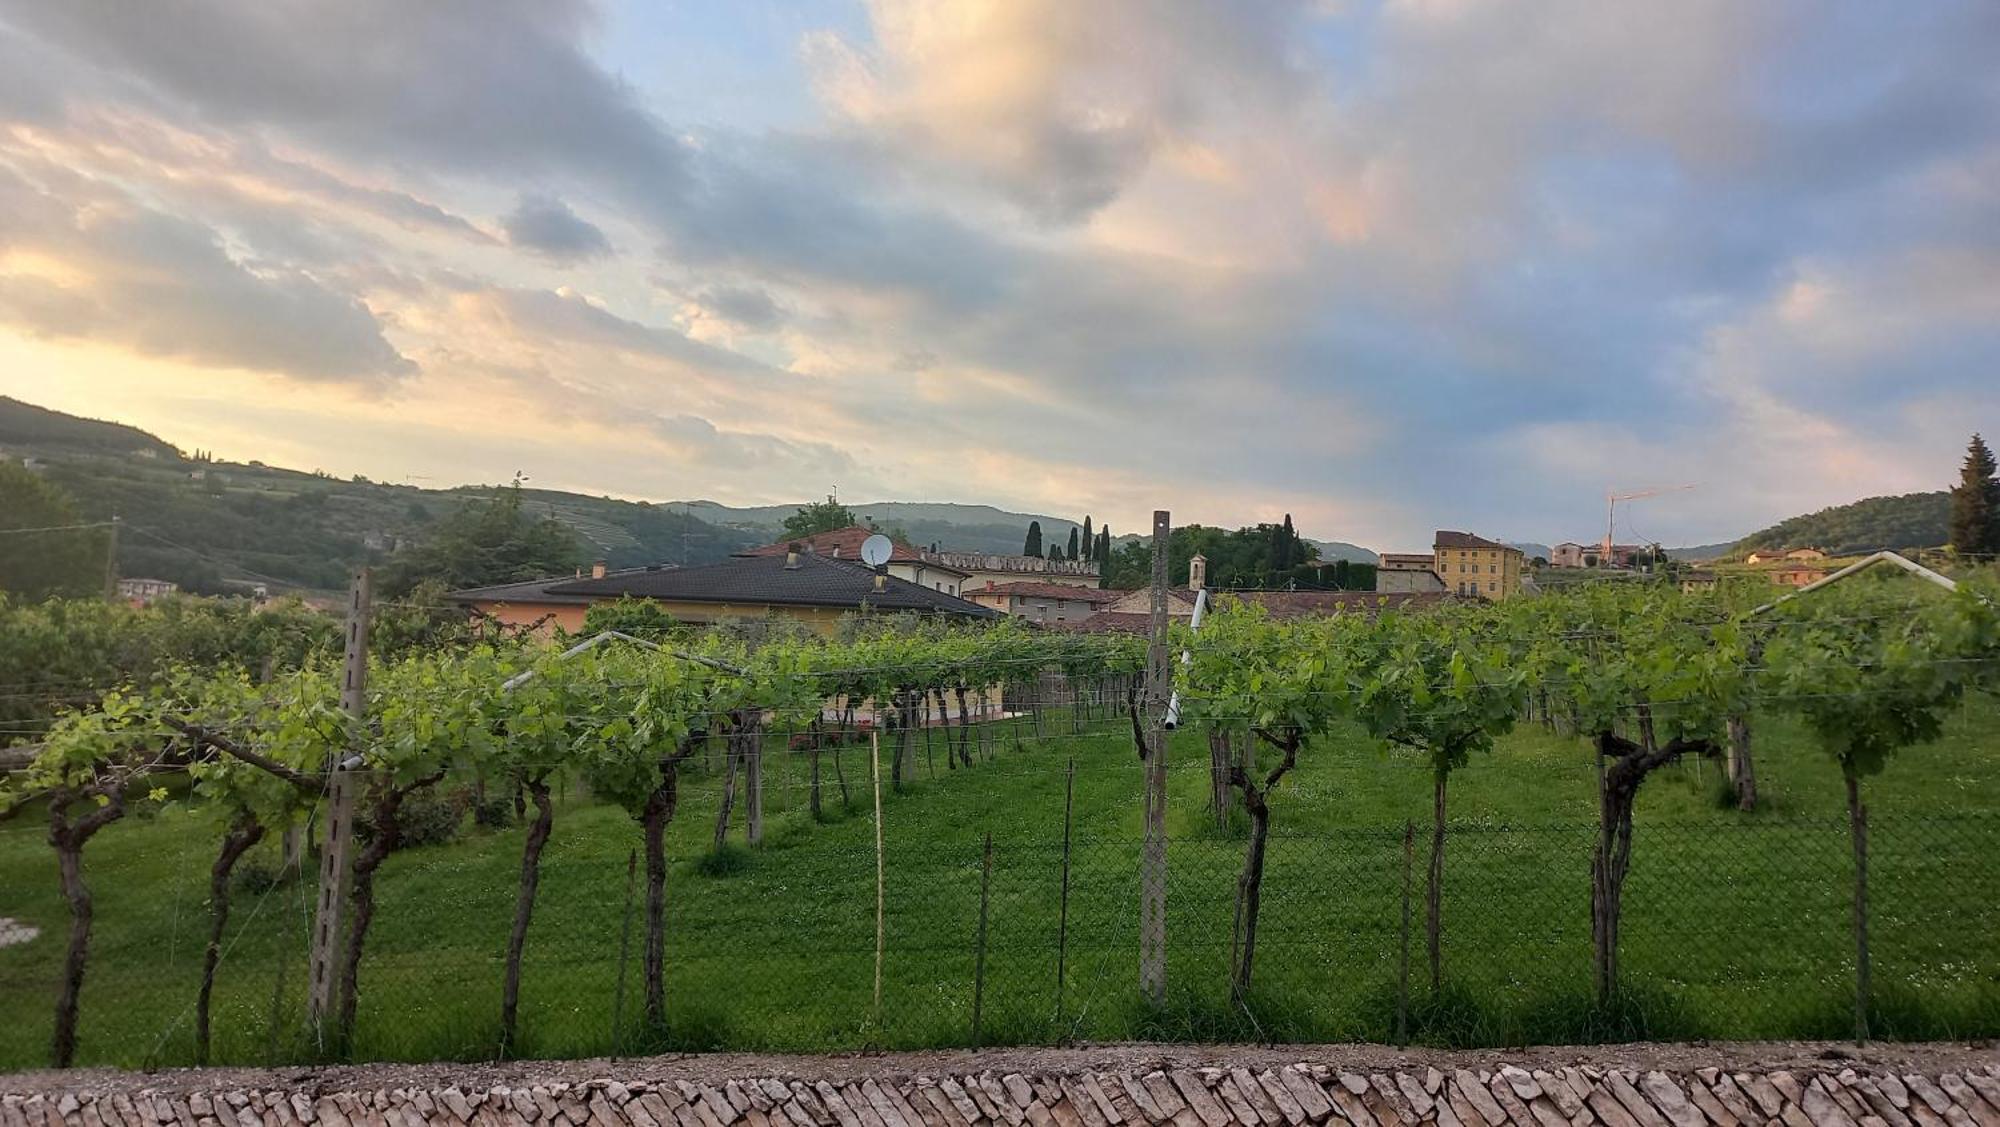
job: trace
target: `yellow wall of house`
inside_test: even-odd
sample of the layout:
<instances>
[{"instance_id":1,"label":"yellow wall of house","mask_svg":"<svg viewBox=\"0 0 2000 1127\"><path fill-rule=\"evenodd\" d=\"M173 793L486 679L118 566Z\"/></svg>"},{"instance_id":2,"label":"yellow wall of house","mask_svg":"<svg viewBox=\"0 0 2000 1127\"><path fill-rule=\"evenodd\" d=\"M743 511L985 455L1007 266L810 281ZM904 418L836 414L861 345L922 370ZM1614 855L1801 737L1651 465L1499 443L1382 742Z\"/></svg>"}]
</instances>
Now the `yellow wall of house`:
<instances>
[{"instance_id":1,"label":"yellow wall of house","mask_svg":"<svg viewBox=\"0 0 2000 1127\"><path fill-rule=\"evenodd\" d=\"M1455 548L1437 547L1435 551L1436 572L1448 593L1477 594L1484 598L1500 600L1521 592L1524 554L1516 550L1489 548Z\"/></svg>"},{"instance_id":2,"label":"yellow wall of house","mask_svg":"<svg viewBox=\"0 0 2000 1127\"><path fill-rule=\"evenodd\" d=\"M695 624L706 624L728 619L792 618L821 634L832 634L848 610L838 608L789 606L751 603L735 604L654 600L661 609L680 621ZM480 602L473 605L506 625L525 627L541 623L543 632L552 633L556 626L572 634L583 632L587 608L579 605L523 602L507 603Z\"/></svg>"}]
</instances>

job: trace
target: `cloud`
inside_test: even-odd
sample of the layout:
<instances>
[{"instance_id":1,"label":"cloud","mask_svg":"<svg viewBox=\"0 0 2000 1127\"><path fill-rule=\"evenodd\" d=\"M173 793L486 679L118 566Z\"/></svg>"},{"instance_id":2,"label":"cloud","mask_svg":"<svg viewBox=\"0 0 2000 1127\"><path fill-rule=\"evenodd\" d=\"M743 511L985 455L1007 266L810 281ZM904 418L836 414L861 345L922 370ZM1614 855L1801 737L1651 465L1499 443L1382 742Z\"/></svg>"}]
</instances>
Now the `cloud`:
<instances>
[{"instance_id":1,"label":"cloud","mask_svg":"<svg viewBox=\"0 0 2000 1127\"><path fill-rule=\"evenodd\" d=\"M556 263L570 265L611 254L612 248L604 233L596 226L581 218L561 199L550 196L523 194L514 210L500 221L511 244Z\"/></svg>"},{"instance_id":2,"label":"cloud","mask_svg":"<svg viewBox=\"0 0 2000 1127\"><path fill-rule=\"evenodd\" d=\"M1865 2L1653 5L1582 0L944 2L881 0L768 65L799 68L820 102L733 122L700 96L658 97L632 59L641 34L729 34L739 17L518 0L407 5L200 0L136 14L107 0L0 0L0 163L36 185L0 222L4 317L20 331L396 387L402 403L449 404L458 388L513 387L531 414L610 434L671 466L675 492L813 496L827 474L916 497L983 491L1042 508L1091 503L1131 528L1156 504L1211 522L1309 513L1315 536L1412 547L1439 524L1552 541L1588 532L1604 485L1660 476L1714 483L1659 513L1658 535L1708 541L1859 493L1946 479L1965 430L1999 409L2000 179L2000 8L1972 0L1893 10ZM561 292L530 257L566 267Z\"/></svg>"},{"instance_id":3,"label":"cloud","mask_svg":"<svg viewBox=\"0 0 2000 1127\"><path fill-rule=\"evenodd\" d=\"M116 342L145 355L177 358L208 367L245 368L305 379L376 385L414 373L414 365L386 340L380 323L363 303L302 271L266 265L254 267L231 257L214 229L144 207L109 189L87 190L74 185L62 199L0 166L0 319L36 336Z\"/></svg>"},{"instance_id":4,"label":"cloud","mask_svg":"<svg viewBox=\"0 0 2000 1127\"><path fill-rule=\"evenodd\" d=\"M1303 83L1284 44L1308 5L1301 3L1220 4L1111 0L1081 6L1057 0L986 0L948 5L909 0L873 0L868 7L873 42L862 45L830 32L810 40L807 54L824 98L854 123L905 150L946 162L962 162L1035 215L1053 221L1078 220L1110 202L1162 149L1186 143L1217 114L1292 96Z\"/></svg>"}]
</instances>

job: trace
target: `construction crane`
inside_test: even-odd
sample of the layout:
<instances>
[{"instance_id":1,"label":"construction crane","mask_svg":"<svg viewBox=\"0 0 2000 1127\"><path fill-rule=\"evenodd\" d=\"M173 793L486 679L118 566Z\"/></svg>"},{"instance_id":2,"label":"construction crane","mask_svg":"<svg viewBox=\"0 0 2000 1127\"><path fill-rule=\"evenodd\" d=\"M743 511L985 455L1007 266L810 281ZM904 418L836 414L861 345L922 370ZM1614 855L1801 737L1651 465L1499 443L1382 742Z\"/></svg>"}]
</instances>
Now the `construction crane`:
<instances>
[{"instance_id":1,"label":"construction crane","mask_svg":"<svg viewBox=\"0 0 2000 1127\"><path fill-rule=\"evenodd\" d=\"M1613 557L1615 529L1615 510L1617 503L1651 497L1663 494L1696 489L1699 482L1679 485L1619 491L1614 488L1607 491L1607 532L1601 547L1600 560L1604 566L1609 566Z\"/></svg>"}]
</instances>

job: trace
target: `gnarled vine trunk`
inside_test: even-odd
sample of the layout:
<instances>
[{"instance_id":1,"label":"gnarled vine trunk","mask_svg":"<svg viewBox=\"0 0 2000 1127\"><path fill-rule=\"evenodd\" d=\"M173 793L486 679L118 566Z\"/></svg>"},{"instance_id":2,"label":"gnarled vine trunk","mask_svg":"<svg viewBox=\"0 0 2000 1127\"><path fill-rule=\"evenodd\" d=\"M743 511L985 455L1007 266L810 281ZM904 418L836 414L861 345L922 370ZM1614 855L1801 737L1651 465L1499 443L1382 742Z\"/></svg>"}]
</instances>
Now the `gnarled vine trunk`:
<instances>
[{"instance_id":1,"label":"gnarled vine trunk","mask_svg":"<svg viewBox=\"0 0 2000 1127\"><path fill-rule=\"evenodd\" d=\"M211 1042L211 1000L224 937L231 908L231 880L234 868L242 856L265 836L266 827L251 814L245 811L237 817L225 834L216 859L211 868L211 927L204 955L203 973L196 1006L196 1065L205 1067L209 1061Z\"/></svg>"},{"instance_id":2,"label":"gnarled vine trunk","mask_svg":"<svg viewBox=\"0 0 2000 1127\"><path fill-rule=\"evenodd\" d=\"M640 815L644 844L647 885L645 911L646 934L643 967L646 1016L648 1024L656 1030L664 1026L664 899L666 875L665 834L677 810L679 765L692 755L706 734L696 733L689 736L677 751L662 758L659 765L660 781L649 795Z\"/></svg>"},{"instance_id":3,"label":"gnarled vine trunk","mask_svg":"<svg viewBox=\"0 0 2000 1127\"><path fill-rule=\"evenodd\" d=\"M1225 728L1211 727L1207 734L1211 758L1210 765L1210 809L1218 827L1226 826L1232 802L1231 768L1234 763L1233 733Z\"/></svg>"},{"instance_id":4,"label":"gnarled vine trunk","mask_svg":"<svg viewBox=\"0 0 2000 1127\"><path fill-rule=\"evenodd\" d=\"M84 791L62 790L49 798L50 831L47 839L57 854L60 885L70 910L70 929L56 1008L52 1044L52 1064L58 1068L69 1068L75 1056L80 995L84 980L94 913L92 895L82 876L82 850L92 835L124 815L123 784L112 784L104 789L88 793L92 797L102 796L107 801L73 823L68 816L69 805L87 796Z\"/></svg>"},{"instance_id":5,"label":"gnarled vine trunk","mask_svg":"<svg viewBox=\"0 0 2000 1127\"><path fill-rule=\"evenodd\" d=\"M1595 741L1599 760L1600 827L1592 864L1592 913L1594 977L1599 1004L1608 1006L1616 995L1623 887L1629 871L1633 831L1633 810L1638 790L1649 773L1690 753L1703 754L1714 751L1711 741L1678 737L1660 748L1623 738L1607 730L1599 732Z\"/></svg>"},{"instance_id":6,"label":"gnarled vine trunk","mask_svg":"<svg viewBox=\"0 0 2000 1127\"><path fill-rule=\"evenodd\" d=\"M958 754L960 762L967 766L971 765L973 761L970 749L971 735L971 718L968 706L967 687L961 684L954 687L959 714L958 718L959 724Z\"/></svg>"},{"instance_id":7,"label":"gnarled vine trunk","mask_svg":"<svg viewBox=\"0 0 2000 1127\"><path fill-rule=\"evenodd\" d=\"M505 1058L514 1046L517 1027L522 962L526 940L539 885L541 855L552 833L553 805L546 773L517 780L517 793L523 791L532 796L537 816L528 826L524 844L516 906L506 954L502 1002L500 1055Z\"/></svg>"},{"instance_id":8,"label":"gnarled vine trunk","mask_svg":"<svg viewBox=\"0 0 2000 1127\"><path fill-rule=\"evenodd\" d=\"M384 786L377 799L373 820L374 836L369 845L354 861L350 891L352 914L341 982L341 996L338 1021L343 1047L352 1034L358 1006L358 974L365 942L375 911L374 878L381 865L401 843L399 816L401 805L408 796L441 780L445 772L441 770L402 787Z\"/></svg>"},{"instance_id":9,"label":"gnarled vine trunk","mask_svg":"<svg viewBox=\"0 0 2000 1127\"><path fill-rule=\"evenodd\" d=\"M1757 796L1751 741L1752 736L1748 717L1740 713L1729 715L1727 722L1728 743L1727 770L1738 810L1745 812L1754 812Z\"/></svg>"},{"instance_id":10,"label":"gnarled vine trunk","mask_svg":"<svg viewBox=\"0 0 2000 1127\"><path fill-rule=\"evenodd\" d=\"M740 737L733 727L724 737L725 776L721 793L714 835L714 847L719 850L725 845L736 796L736 781L739 759L741 754Z\"/></svg>"},{"instance_id":11,"label":"gnarled vine trunk","mask_svg":"<svg viewBox=\"0 0 2000 1127\"><path fill-rule=\"evenodd\" d=\"M1256 734L1284 752L1282 760L1259 785L1252 777L1247 763L1230 765L1229 781L1241 794L1252 825L1243 869L1239 876L1232 939L1231 997L1239 1002L1246 996L1252 982L1270 818L1268 795L1295 764L1301 737L1293 731L1275 737L1261 732Z\"/></svg>"}]
</instances>

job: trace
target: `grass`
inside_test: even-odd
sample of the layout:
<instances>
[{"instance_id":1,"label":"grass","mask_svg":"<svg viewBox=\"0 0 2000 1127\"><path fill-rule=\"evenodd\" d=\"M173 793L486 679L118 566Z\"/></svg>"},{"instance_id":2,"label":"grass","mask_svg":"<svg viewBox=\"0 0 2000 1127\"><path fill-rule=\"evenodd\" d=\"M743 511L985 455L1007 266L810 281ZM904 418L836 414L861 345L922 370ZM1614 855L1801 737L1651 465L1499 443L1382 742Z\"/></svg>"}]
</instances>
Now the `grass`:
<instances>
[{"instance_id":1,"label":"grass","mask_svg":"<svg viewBox=\"0 0 2000 1127\"><path fill-rule=\"evenodd\" d=\"M1797 729L1775 717L1756 724L1761 810L1745 816L1718 803L1715 763L1664 769L1641 793L1624 932L1624 993L1609 1013L1590 999L1588 880L1596 776L1583 743L1530 728L1453 776L1446 884L1444 985L1433 996L1424 963L1421 896L1430 779L1418 765L1350 732L1311 748L1277 794L1255 989L1241 1005L1226 996L1229 926L1243 828L1206 817L1206 741L1181 732L1171 752L1170 1004L1155 1012L1137 1000L1136 923L1140 769L1121 719L1076 736L1058 716L1038 742L1025 724L996 726L989 757L952 771L941 747L916 752L916 780L901 794L885 792L886 954L880 1013L873 1006L875 870L865 747L841 752L851 801L844 805L828 758L823 820L807 813L803 756L767 752L765 844L712 849L718 776L698 773L686 787L669 843L667 1027L649 1030L639 1018L641 926L627 906L635 823L573 788L562 796L528 949L519 1057L726 1048L801 1050L970 1044L982 835L995 838L980 1042L1124 1038L1383 1041L1395 1037L1406 819L1418 826L1408 1028L1414 1040L1446 1046L1665 1037L1841 1036L1851 1029L1850 859L1838 771ZM1954 719L1944 740L1903 754L1867 790L1872 823L1877 1028L1890 1037L2000 1035L2000 829L2000 759L1987 736L1999 710L1981 700ZM495 1050L502 955L516 886L521 830L475 828L469 821L456 842L396 854L379 877L380 911L364 964L353 1056L385 1059L486 1058ZM172 806L106 829L85 854L99 917L83 1007L80 1063L138 1066L189 1061L215 828ZM216 1061L255 1063L315 1056L300 1031L310 887L295 881L239 893L216 998ZM66 918L42 828L27 816L0 826L0 914L42 927L41 938L0 951L0 1069L43 1064ZM1059 924L1065 764L1076 770L1069 917Z\"/></svg>"}]
</instances>

